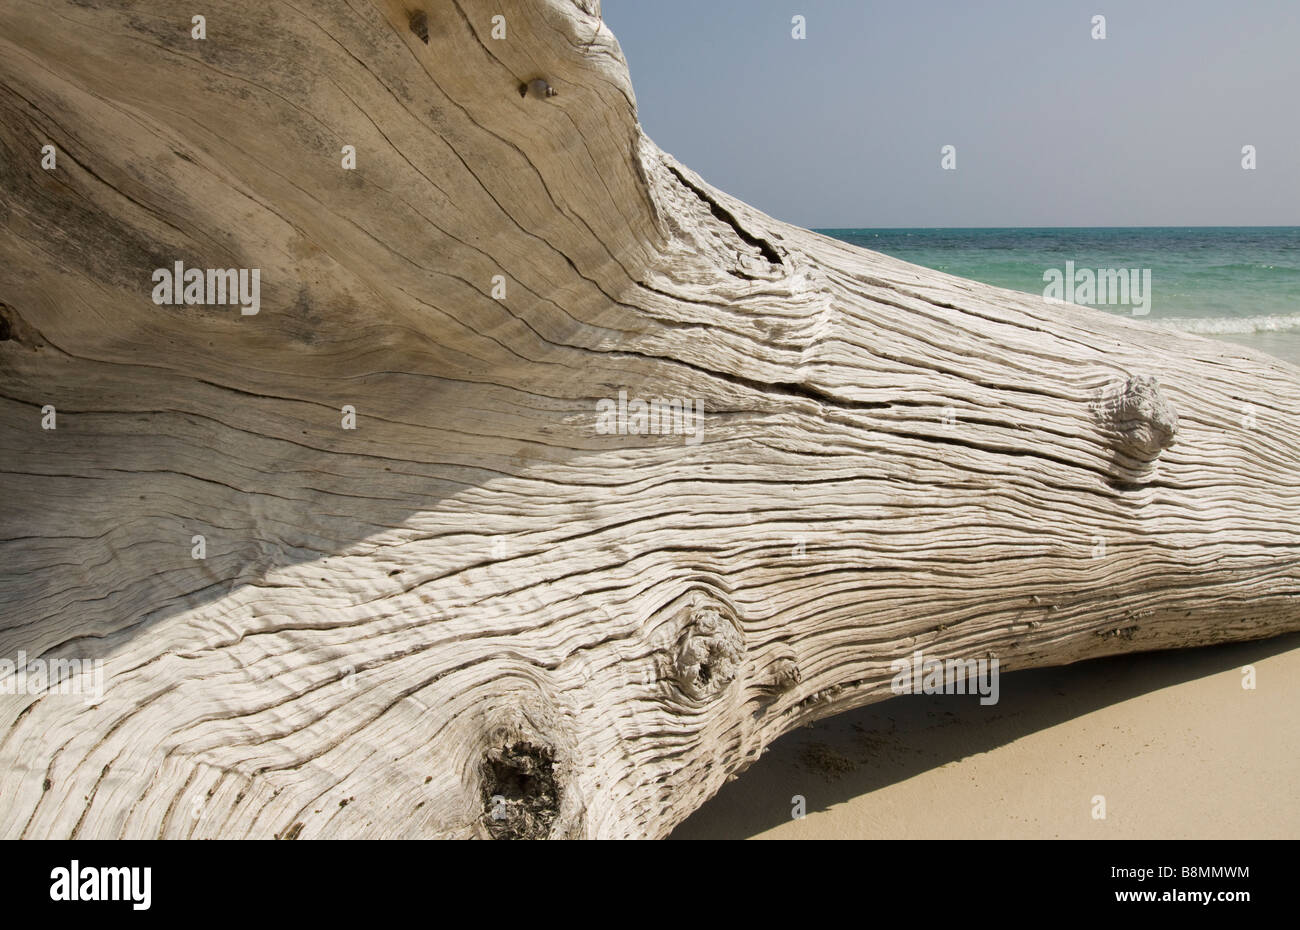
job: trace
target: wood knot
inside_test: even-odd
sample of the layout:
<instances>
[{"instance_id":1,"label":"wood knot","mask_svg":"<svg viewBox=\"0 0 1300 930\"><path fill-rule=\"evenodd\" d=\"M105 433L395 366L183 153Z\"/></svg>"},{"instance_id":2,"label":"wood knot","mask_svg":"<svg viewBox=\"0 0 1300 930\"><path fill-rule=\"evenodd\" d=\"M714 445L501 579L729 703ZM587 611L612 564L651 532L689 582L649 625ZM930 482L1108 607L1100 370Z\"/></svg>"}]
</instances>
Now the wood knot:
<instances>
[{"instance_id":1,"label":"wood knot","mask_svg":"<svg viewBox=\"0 0 1300 930\"><path fill-rule=\"evenodd\" d=\"M429 35L427 14L424 11L420 10L410 14L409 19L409 25L412 32L426 45L429 43Z\"/></svg>"},{"instance_id":2,"label":"wood knot","mask_svg":"<svg viewBox=\"0 0 1300 930\"><path fill-rule=\"evenodd\" d=\"M496 684L506 693L515 688L511 705L488 704L485 717L474 717L466 722L477 732L464 734L469 742L461 777L471 794L466 800L478 807L474 833L484 839L570 839L584 835L586 802L574 769L576 741L563 716L555 709L545 691L545 681L529 674L518 677L507 675L509 685Z\"/></svg>"},{"instance_id":3,"label":"wood knot","mask_svg":"<svg viewBox=\"0 0 1300 930\"><path fill-rule=\"evenodd\" d=\"M557 91L549 85L547 81L541 78L536 78L521 84L519 89L521 97L527 97L531 92L534 97L540 99L544 99L558 95Z\"/></svg>"},{"instance_id":4,"label":"wood knot","mask_svg":"<svg viewBox=\"0 0 1300 930\"><path fill-rule=\"evenodd\" d=\"M1117 450L1138 459L1148 461L1157 457L1160 452L1173 444L1178 427L1178 416L1161 393L1157 379L1153 377L1140 376L1129 378L1122 392L1104 407L1104 417L1116 438Z\"/></svg>"},{"instance_id":5,"label":"wood knot","mask_svg":"<svg viewBox=\"0 0 1300 930\"><path fill-rule=\"evenodd\" d=\"M743 634L726 606L701 592L696 592L682 611L681 633L673 660L673 672L678 686L690 698L701 701L717 698L741 673L745 651Z\"/></svg>"},{"instance_id":6,"label":"wood knot","mask_svg":"<svg viewBox=\"0 0 1300 930\"><path fill-rule=\"evenodd\" d=\"M559 812L561 790L556 775L556 760L552 747L521 739L490 749L483 758L481 787L485 825L492 839L543 839L549 836Z\"/></svg>"},{"instance_id":7,"label":"wood knot","mask_svg":"<svg viewBox=\"0 0 1300 930\"><path fill-rule=\"evenodd\" d=\"M796 661L790 658L784 658L777 661L773 668L773 684L775 689L780 692L786 692L796 687L802 681L802 673Z\"/></svg>"}]
</instances>

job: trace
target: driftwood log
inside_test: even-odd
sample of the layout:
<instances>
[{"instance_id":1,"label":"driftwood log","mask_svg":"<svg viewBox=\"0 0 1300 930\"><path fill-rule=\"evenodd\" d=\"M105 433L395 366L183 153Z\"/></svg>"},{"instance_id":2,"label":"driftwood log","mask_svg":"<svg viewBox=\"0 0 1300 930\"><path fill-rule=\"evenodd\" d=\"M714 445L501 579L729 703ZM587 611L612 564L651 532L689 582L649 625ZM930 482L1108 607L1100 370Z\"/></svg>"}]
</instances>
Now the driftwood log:
<instances>
[{"instance_id":1,"label":"driftwood log","mask_svg":"<svg viewBox=\"0 0 1300 930\"><path fill-rule=\"evenodd\" d=\"M1300 627L1300 369L1250 351L928 271L778 222L718 191L642 135L626 63L594 0L211 0L200 23L170 0L25 0L0 4L0 658L0 835L8 837L662 837L791 727L890 696L896 658L998 659L1003 671L1117 653L1264 637ZM75 659L102 672L102 694L56 687ZM229 279L224 301L204 269L244 269Z\"/></svg>"}]
</instances>

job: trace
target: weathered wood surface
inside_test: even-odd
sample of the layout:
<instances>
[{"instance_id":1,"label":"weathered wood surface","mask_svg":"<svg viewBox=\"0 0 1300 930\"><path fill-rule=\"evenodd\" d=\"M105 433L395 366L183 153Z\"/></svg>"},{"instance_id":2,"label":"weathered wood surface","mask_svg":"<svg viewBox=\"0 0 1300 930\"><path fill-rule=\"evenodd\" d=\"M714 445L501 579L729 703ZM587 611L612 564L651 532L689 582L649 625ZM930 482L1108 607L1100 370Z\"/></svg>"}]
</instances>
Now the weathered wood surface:
<instances>
[{"instance_id":1,"label":"weathered wood surface","mask_svg":"<svg viewBox=\"0 0 1300 930\"><path fill-rule=\"evenodd\" d=\"M9 837L662 836L791 727L888 696L896 657L998 657L1003 671L1114 653L1261 637L1300 627L1300 370L1256 353L930 272L777 222L717 191L642 136L625 61L594 0L209 2L203 41L171 0L0 3L0 336L0 656L103 660L102 700L46 693L0 696L0 834ZM179 261L188 267L261 269L261 309L154 304L151 273ZM598 403L620 395L702 403L700 437L598 432ZM57 147L57 169L40 167L43 144ZM356 146L357 169L341 168L342 146ZM356 407L356 430L341 429L342 406ZM43 406L56 407L57 429L41 429ZM192 559L193 535L206 537L207 559Z\"/></svg>"}]
</instances>

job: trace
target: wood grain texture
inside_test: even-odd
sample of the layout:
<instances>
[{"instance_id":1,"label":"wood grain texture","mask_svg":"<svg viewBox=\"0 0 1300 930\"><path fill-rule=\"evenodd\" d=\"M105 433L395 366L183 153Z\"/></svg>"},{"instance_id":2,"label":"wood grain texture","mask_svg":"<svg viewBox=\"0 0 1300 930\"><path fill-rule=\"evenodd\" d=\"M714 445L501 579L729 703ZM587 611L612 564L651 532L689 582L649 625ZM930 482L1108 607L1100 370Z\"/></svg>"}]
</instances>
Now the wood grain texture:
<instances>
[{"instance_id":1,"label":"wood grain texture","mask_svg":"<svg viewBox=\"0 0 1300 930\"><path fill-rule=\"evenodd\" d=\"M52 694L0 694L0 835L8 837L660 837L783 733L817 718L888 697L894 658L998 657L1003 671L1122 652L1262 637L1300 628L1300 370L1255 352L925 270L777 222L715 189L642 135L626 63L594 0L223 0L206 3L207 39L167 0L15 0L0 12L0 442L0 655L103 660L102 700ZM188 267L261 269L261 309L153 303L151 273L179 261ZM597 405L620 395L702 404L699 436L600 432ZM41 168L43 144L57 147L57 169ZM342 146L356 146L357 169L341 168ZM356 407L356 430L340 428L343 405ZM191 558L193 535L207 538L207 559ZM57 429L41 429L43 406L57 408ZM508 37L493 39L493 15L504 14Z\"/></svg>"}]
</instances>

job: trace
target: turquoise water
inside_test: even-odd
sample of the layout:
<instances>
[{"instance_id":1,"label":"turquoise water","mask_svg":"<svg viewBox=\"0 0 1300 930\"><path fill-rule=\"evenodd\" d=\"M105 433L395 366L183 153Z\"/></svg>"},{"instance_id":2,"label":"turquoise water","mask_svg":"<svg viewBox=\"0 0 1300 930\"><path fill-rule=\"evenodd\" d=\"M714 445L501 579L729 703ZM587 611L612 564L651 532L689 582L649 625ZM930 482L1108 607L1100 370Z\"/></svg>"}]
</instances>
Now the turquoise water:
<instances>
[{"instance_id":1,"label":"turquoise water","mask_svg":"<svg viewBox=\"0 0 1300 930\"><path fill-rule=\"evenodd\" d=\"M1139 284L1143 270L1150 270L1150 303L1144 321L1215 337L1287 334L1272 342L1300 342L1300 227L1156 227L1144 228L913 229L826 229L817 231L910 262L993 285L1043 295L1048 286L1043 273L1056 268L1064 279L1067 261L1073 261L1076 278L1085 270L1137 269ZM1129 304L1097 305L1094 300L1078 300L1121 315L1134 316L1131 292Z\"/></svg>"}]
</instances>

